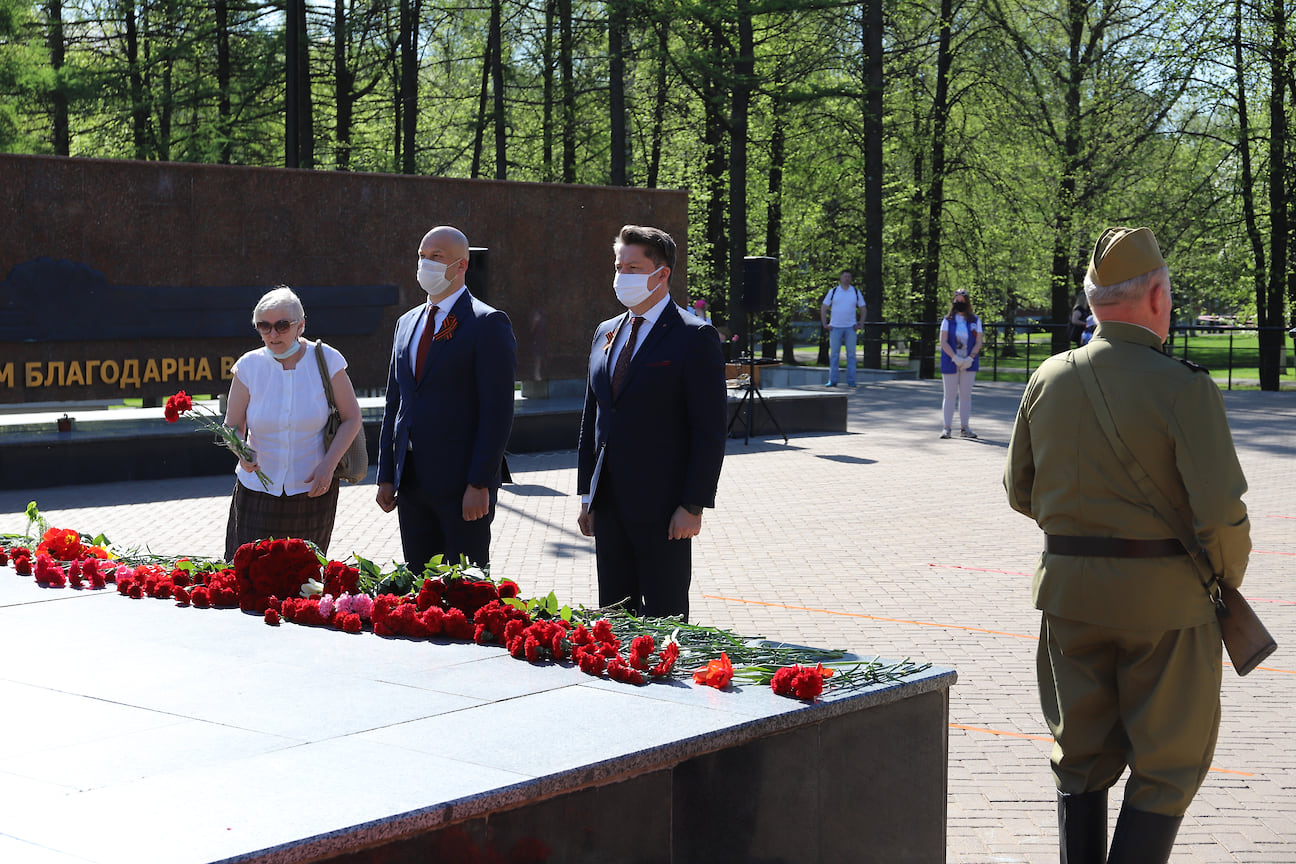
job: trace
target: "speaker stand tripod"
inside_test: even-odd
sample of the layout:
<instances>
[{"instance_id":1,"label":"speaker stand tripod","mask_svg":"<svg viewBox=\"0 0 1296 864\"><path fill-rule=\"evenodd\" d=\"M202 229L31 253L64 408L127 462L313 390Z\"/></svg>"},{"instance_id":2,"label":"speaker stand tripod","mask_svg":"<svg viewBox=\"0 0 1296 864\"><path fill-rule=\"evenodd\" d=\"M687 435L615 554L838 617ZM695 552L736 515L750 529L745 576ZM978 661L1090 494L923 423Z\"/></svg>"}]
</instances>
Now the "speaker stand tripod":
<instances>
[{"instance_id":1,"label":"speaker stand tripod","mask_svg":"<svg viewBox=\"0 0 1296 864\"><path fill-rule=\"evenodd\" d=\"M726 438L731 434L733 426L739 415L745 413L745 445L749 443L751 437L753 413L756 401L758 401L765 414L787 445L789 440L764 399L756 380L755 371L755 356L750 351L748 357L739 357L739 363L746 362L748 366L747 383L738 385L746 391L735 409L728 424Z\"/></svg>"}]
</instances>

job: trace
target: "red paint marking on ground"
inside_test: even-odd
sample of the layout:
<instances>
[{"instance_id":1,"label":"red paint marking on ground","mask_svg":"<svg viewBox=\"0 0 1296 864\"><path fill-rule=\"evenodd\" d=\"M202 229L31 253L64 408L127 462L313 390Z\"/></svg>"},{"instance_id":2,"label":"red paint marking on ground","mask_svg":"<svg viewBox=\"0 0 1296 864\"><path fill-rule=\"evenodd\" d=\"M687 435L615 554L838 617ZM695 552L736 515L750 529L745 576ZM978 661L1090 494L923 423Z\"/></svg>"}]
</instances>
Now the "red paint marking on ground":
<instances>
[{"instance_id":1,"label":"red paint marking on ground","mask_svg":"<svg viewBox=\"0 0 1296 864\"><path fill-rule=\"evenodd\" d=\"M1263 550L1256 550L1252 549L1253 554L1270 554L1275 555L1296 556L1296 552L1286 552Z\"/></svg>"},{"instance_id":2,"label":"red paint marking on ground","mask_svg":"<svg viewBox=\"0 0 1296 864\"><path fill-rule=\"evenodd\" d=\"M1296 605L1296 601L1276 599L1249 597L1247 597L1248 602L1255 603L1259 602L1283 605Z\"/></svg>"},{"instance_id":3,"label":"red paint marking on ground","mask_svg":"<svg viewBox=\"0 0 1296 864\"><path fill-rule=\"evenodd\" d=\"M703 598L786 609L849 617L854 617L880 621L976 632L1026 639L1037 641L1037 636L1020 634L968 626L919 621L830 610L763 601L749 600L704 594Z\"/></svg>"},{"instance_id":4,"label":"red paint marking on ground","mask_svg":"<svg viewBox=\"0 0 1296 864\"><path fill-rule=\"evenodd\" d=\"M973 567L969 567L961 565L956 565L929 563L928 566L934 568L956 569L980 572L986 572L997 573L1020 576L1033 576L1033 573L1028 573L1016 571L1011 571L987 568Z\"/></svg>"},{"instance_id":5,"label":"red paint marking on ground","mask_svg":"<svg viewBox=\"0 0 1296 864\"><path fill-rule=\"evenodd\" d=\"M948 727L967 731L978 732L999 736L1011 737L1045 742L1051 744L1055 741L1052 736L1044 735L1037 735L987 728L955 723L950 723ZM1249 777L1255 775L1249 772L1211 767L1209 771Z\"/></svg>"},{"instance_id":6,"label":"red paint marking on ground","mask_svg":"<svg viewBox=\"0 0 1296 864\"><path fill-rule=\"evenodd\" d=\"M1268 518L1291 519L1296 521L1296 516L1292 516L1272 514L1268 514Z\"/></svg>"},{"instance_id":7,"label":"red paint marking on ground","mask_svg":"<svg viewBox=\"0 0 1296 864\"><path fill-rule=\"evenodd\" d=\"M1044 735L1037 735L1000 730L954 723L949 723L950 728L961 729L961 730L979 732L1000 736L1012 737L1053 743L1054 740L1052 736Z\"/></svg>"}]
</instances>

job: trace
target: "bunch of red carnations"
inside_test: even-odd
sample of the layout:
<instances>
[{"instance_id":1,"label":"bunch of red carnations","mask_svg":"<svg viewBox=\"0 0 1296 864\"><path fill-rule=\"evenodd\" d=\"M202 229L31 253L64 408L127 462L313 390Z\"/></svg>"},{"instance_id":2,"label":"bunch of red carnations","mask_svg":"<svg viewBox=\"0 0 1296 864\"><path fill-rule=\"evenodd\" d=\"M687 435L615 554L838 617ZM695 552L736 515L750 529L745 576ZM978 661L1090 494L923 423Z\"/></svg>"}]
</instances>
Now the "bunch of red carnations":
<instances>
[{"instance_id":1,"label":"bunch of red carnations","mask_svg":"<svg viewBox=\"0 0 1296 864\"><path fill-rule=\"evenodd\" d=\"M268 624L277 624L281 617L297 624L309 626L330 626L348 633L361 633L365 622L371 619L374 602L368 595L344 593L335 599L332 594L326 593L303 598L286 598L281 601L273 597L265 612L265 619ZM330 562L330 567L337 562Z\"/></svg>"},{"instance_id":2,"label":"bunch of red carnations","mask_svg":"<svg viewBox=\"0 0 1296 864\"><path fill-rule=\"evenodd\" d=\"M429 638L443 636L452 639L467 641L473 638L473 625L461 609L454 608L447 610L438 605L430 605L423 608L420 600L388 594L384 594L374 598L372 612L374 633L379 636L394 637Z\"/></svg>"},{"instance_id":3,"label":"bunch of red carnations","mask_svg":"<svg viewBox=\"0 0 1296 864\"><path fill-rule=\"evenodd\" d=\"M809 700L814 700L822 693L825 679L834 675L834 670L819 664L814 668L797 665L782 668L775 672L771 681L773 692L779 695Z\"/></svg>"},{"instance_id":4,"label":"bunch of red carnations","mask_svg":"<svg viewBox=\"0 0 1296 864\"><path fill-rule=\"evenodd\" d=\"M238 604L244 611L262 614L269 606L271 598L283 599L300 597L304 585L321 577L320 559L307 543L300 539L291 539L263 540L241 546L235 553L234 570L238 583Z\"/></svg>"},{"instance_id":5,"label":"bunch of red carnations","mask_svg":"<svg viewBox=\"0 0 1296 864\"><path fill-rule=\"evenodd\" d=\"M679 644L669 640L659 653L657 664L652 664L651 659L656 647L651 635L636 635L625 657L621 652L621 641L615 634L608 619L599 619L590 630L582 625L573 630L570 637L572 648L571 657L585 673L598 676L606 672L611 679L624 683L644 684L644 671L653 677L664 677L670 674L679 656Z\"/></svg>"}]
</instances>

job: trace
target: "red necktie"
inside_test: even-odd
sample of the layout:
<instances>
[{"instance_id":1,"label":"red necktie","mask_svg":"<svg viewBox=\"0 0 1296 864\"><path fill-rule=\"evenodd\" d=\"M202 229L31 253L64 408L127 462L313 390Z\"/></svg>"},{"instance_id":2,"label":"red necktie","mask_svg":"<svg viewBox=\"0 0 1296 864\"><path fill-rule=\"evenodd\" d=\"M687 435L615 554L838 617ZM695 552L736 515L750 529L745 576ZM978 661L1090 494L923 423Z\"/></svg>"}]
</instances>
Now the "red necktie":
<instances>
[{"instance_id":1,"label":"red necktie","mask_svg":"<svg viewBox=\"0 0 1296 864\"><path fill-rule=\"evenodd\" d=\"M645 319L641 316L634 316L631 332L618 357L612 377L612 390L614 398L618 396L624 384L636 343L638 329Z\"/></svg>"},{"instance_id":2,"label":"red necktie","mask_svg":"<svg viewBox=\"0 0 1296 864\"><path fill-rule=\"evenodd\" d=\"M438 310L438 306L432 306L428 315L426 323L417 348L415 371L416 380L421 380L423 374L426 358L436 330L436 325L435 321Z\"/></svg>"}]
</instances>

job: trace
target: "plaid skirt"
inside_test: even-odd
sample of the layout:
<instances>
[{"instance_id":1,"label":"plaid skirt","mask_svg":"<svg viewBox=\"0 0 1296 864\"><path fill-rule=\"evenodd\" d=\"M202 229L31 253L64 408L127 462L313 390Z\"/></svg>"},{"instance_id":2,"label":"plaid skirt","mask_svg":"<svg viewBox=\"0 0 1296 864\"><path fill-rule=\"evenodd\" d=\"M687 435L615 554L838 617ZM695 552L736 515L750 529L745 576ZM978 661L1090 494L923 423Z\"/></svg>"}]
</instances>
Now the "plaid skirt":
<instances>
[{"instance_id":1,"label":"plaid skirt","mask_svg":"<svg viewBox=\"0 0 1296 864\"><path fill-rule=\"evenodd\" d=\"M225 560L231 563L239 546L262 539L300 538L314 543L326 555L335 521L340 481L335 477L328 491L319 497L312 498L305 493L277 496L249 489L236 480L230 506L225 547Z\"/></svg>"}]
</instances>

